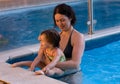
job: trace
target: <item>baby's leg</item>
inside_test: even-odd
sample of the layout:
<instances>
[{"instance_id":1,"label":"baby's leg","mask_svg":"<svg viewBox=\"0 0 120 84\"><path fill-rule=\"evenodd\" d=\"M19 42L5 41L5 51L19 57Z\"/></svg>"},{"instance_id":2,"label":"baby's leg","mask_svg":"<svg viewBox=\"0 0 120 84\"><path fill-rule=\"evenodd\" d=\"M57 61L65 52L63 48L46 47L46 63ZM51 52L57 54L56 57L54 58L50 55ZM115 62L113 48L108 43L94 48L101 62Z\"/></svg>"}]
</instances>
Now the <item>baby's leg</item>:
<instances>
[{"instance_id":1,"label":"baby's leg","mask_svg":"<svg viewBox=\"0 0 120 84\"><path fill-rule=\"evenodd\" d=\"M36 66L42 69L43 68L46 66L45 63L41 62ZM34 72L36 73L34 74L39 75L44 75L44 72L41 70L39 70Z\"/></svg>"},{"instance_id":2,"label":"baby's leg","mask_svg":"<svg viewBox=\"0 0 120 84\"><path fill-rule=\"evenodd\" d=\"M32 63L32 61L20 61L22 62L17 62L13 64L12 63L12 67L25 66L30 66Z\"/></svg>"},{"instance_id":3,"label":"baby's leg","mask_svg":"<svg viewBox=\"0 0 120 84\"><path fill-rule=\"evenodd\" d=\"M50 76L56 75L60 76L64 74L64 71L59 68L56 68L56 67L52 69L47 72L47 75Z\"/></svg>"},{"instance_id":4,"label":"baby's leg","mask_svg":"<svg viewBox=\"0 0 120 84\"><path fill-rule=\"evenodd\" d=\"M41 69L45 67L46 66L44 62L39 62L37 65L37 67L41 68Z\"/></svg>"}]
</instances>

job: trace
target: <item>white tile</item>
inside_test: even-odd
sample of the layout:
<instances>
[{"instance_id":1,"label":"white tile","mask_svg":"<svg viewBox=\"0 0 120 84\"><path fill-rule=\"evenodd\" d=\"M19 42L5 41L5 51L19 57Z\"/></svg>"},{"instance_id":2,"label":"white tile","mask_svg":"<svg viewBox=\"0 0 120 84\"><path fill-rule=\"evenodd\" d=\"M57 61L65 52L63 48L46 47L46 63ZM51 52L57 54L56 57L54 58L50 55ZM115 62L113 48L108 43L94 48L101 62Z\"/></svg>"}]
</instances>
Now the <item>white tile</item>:
<instances>
[{"instance_id":1,"label":"white tile","mask_svg":"<svg viewBox=\"0 0 120 84\"><path fill-rule=\"evenodd\" d=\"M33 72L26 70L23 69L18 67L14 68L11 67L10 64L4 63L5 62L0 62L0 67L4 67L2 68L0 68L0 79L8 82L11 84L66 84L66 83L56 80L52 78L50 78L44 75L35 75L34 72Z\"/></svg>"}]
</instances>

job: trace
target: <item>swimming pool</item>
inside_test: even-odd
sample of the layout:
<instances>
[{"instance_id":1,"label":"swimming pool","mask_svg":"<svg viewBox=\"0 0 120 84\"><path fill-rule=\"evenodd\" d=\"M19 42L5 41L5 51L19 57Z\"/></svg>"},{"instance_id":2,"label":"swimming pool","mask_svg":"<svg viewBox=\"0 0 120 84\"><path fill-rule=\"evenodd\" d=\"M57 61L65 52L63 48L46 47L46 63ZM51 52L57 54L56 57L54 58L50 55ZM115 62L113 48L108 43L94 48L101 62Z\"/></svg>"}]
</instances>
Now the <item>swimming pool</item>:
<instances>
[{"instance_id":1,"label":"swimming pool","mask_svg":"<svg viewBox=\"0 0 120 84\"><path fill-rule=\"evenodd\" d=\"M69 76L70 75L60 78L57 79L70 83L68 82L75 79L78 81L74 80L78 83L76 84L81 84L80 82L82 78L82 84L118 84L120 83L119 79L120 81L120 60L119 62L120 58L120 33L117 34L108 36L104 38L105 37L102 37L98 39L94 39L94 42L93 40L85 41L90 45L85 47L88 47L84 53L82 60L82 62L80 66L81 66L82 71L82 75L79 74L81 73L77 73L74 77L74 79L71 79L70 80L71 75ZM12 63L25 60L33 60L36 56L37 55L36 53L34 54L20 57L14 58L10 58L12 59L7 60L7 62L12 64ZM111 43L108 43L108 39L110 39ZM97 44L101 44L101 48L99 45ZM24 67L22 68L26 68L28 67ZM95 46L94 48L92 47ZM36 69L38 69L37 67Z\"/></svg>"},{"instance_id":2,"label":"swimming pool","mask_svg":"<svg viewBox=\"0 0 120 84\"><path fill-rule=\"evenodd\" d=\"M1 34L6 38L8 42L0 47L0 51L7 50L20 47L22 46L34 44L38 43L37 38L40 32L45 29L52 28L53 26L53 21L52 16L54 6L55 7L54 3L53 5L44 6L34 7L22 9L6 11L1 12L0 15L0 34ZM98 1L95 1L94 4L94 19L98 21L97 22L95 26L94 30L98 30L107 28L120 25L120 11L119 13L120 6L120 2L119 0L115 1L111 0L102 0ZM83 1L81 2L77 2L67 3L72 6L75 11L77 18L77 24L76 22L75 28L79 31L83 33L87 33L88 27L87 29L87 24L86 24L88 19L87 14L88 16L87 10L88 10L87 6L87 2Z\"/></svg>"},{"instance_id":3,"label":"swimming pool","mask_svg":"<svg viewBox=\"0 0 120 84\"><path fill-rule=\"evenodd\" d=\"M113 42L102 47L94 49L87 51L85 51L83 58L81 68L82 66L83 78L83 84L120 84L120 60L119 62L120 58L120 39L119 41Z\"/></svg>"}]
</instances>

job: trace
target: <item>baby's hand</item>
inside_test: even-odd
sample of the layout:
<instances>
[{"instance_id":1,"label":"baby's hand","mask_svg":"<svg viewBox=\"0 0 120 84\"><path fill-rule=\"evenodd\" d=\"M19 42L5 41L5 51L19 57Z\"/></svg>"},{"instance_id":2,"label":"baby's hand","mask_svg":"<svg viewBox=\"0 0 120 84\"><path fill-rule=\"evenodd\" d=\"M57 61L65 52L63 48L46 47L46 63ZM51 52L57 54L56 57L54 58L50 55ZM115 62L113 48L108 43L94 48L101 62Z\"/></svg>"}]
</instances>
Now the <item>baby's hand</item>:
<instances>
[{"instance_id":1,"label":"baby's hand","mask_svg":"<svg viewBox=\"0 0 120 84\"><path fill-rule=\"evenodd\" d=\"M15 64L17 63L15 63L11 65L13 68L18 66Z\"/></svg>"},{"instance_id":2,"label":"baby's hand","mask_svg":"<svg viewBox=\"0 0 120 84\"><path fill-rule=\"evenodd\" d=\"M32 64L29 69L30 71L34 71L35 68Z\"/></svg>"},{"instance_id":3,"label":"baby's hand","mask_svg":"<svg viewBox=\"0 0 120 84\"><path fill-rule=\"evenodd\" d=\"M44 75L44 72L41 70L39 70L34 73L37 75Z\"/></svg>"}]
</instances>

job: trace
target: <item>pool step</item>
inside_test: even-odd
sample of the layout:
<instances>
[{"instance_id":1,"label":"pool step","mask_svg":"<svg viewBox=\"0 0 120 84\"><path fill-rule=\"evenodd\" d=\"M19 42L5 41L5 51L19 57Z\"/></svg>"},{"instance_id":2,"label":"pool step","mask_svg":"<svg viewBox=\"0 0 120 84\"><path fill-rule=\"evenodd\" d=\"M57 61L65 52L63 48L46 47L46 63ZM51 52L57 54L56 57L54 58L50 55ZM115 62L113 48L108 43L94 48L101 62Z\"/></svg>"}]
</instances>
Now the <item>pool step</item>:
<instances>
[{"instance_id":1,"label":"pool step","mask_svg":"<svg viewBox=\"0 0 120 84\"><path fill-rule=\"evenodd\" d=\"M0 53L0 62L5 62L9 59L21 56L26 55L31 55L38 52L40 46L38 45L40 44L34 44L36 45L32 45L19 48L5 51L1 52Z\"/></svg>"},{"instance_id":2,"label":"pool step","mask_svg":"<svg viewBox=\"0 0 120 84\"><path fill-rule=\"evenodd\" d=\"M68 84L61 81L56 80L52 78L48 77L44 75L35 75L34 72L28 71L18 67L14 68L12 68L10 64L2 62L0 62L0 80L3 80L11 84Z\"/></svg>"}]
</instances>

